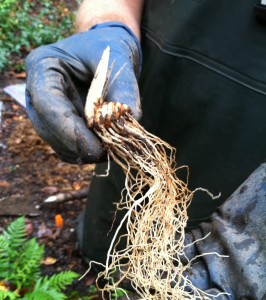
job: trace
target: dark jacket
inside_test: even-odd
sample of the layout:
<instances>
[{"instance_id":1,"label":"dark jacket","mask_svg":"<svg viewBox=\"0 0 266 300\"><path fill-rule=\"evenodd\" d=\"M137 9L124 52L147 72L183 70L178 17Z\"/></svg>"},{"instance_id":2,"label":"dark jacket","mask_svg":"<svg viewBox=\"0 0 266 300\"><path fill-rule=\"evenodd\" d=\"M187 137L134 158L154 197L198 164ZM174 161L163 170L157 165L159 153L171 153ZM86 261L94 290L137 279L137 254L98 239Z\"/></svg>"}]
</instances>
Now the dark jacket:
<instances>
[{"instance_id":1,"label":"dark jacket","mask_svg":"<svg viewBox=\"0 0 266 300\"><path fill-rule=\"evenodd\" d=\"M146 128L168 142L177 149L177 166L187 165L190 171L189 178L189 185L191 189L202 187L217 195L221 191L220 200L212 200L205 193L197 192L189 210L190 218L190 225L194 225L208 216L219 205L233 193L236 189L266 158L266 26L258 23L253 12L253 7L256 2L252 0L163 0L151 0L146 2L142 25L143 69L140 82L143 111L143 123Z\"/></svg>"}]
</instances>

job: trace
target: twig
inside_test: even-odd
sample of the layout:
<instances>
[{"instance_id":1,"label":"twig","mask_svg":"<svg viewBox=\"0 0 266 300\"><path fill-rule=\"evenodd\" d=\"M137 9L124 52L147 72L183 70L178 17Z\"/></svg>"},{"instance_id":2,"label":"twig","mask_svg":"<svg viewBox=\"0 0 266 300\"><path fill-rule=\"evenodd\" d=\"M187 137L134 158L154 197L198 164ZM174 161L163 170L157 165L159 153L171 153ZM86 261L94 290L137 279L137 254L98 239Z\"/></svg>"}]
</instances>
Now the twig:
<instances>
[{"instance_id":1,"label":"twig","mask_svg":"<svg viewBox=\"0 0 266 300\"><path fill-rule=\"evenodd\" d=\"M60 203L68 201L75 199L82 199L87 197L89 189L89 187L86 187L77 191L72 191L63 193L59 193L55 195L49 197L44 200L44 204L53 203Z\"/></svg>"}]
</instances>

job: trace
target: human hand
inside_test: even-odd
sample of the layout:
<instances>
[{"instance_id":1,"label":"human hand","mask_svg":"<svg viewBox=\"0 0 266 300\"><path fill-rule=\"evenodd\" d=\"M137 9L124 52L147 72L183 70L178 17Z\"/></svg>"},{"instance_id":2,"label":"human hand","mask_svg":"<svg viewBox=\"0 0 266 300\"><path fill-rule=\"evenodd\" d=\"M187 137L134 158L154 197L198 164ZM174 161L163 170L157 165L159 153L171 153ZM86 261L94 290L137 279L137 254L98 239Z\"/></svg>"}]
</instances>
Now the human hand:
<instances>
[{"instance_id":1,"label":"human hand","mask_svg":"<svg viewBox=\"0 0 266 300\"><path fill-rule=\"evenodd\" d=\"M110 46L110 63L114 62L114 66L109 80L105 100L123 103L129 106L133 115L138 120L141 116L140 100L137 80L141 67L141 52L139 42L130 29L121 23L108 22L94 26L88 31L76 34L59 42L36 49L26 58L26 71L27 75L26 98L28 115L37 133L50 144L62 160L77 164L79 160L88 163L95 163L101 161L105 156L105 152L99 140L93 132L87 128L85 121L84 108L87 93L92 79L105 47Z\"/></svg>"}]
</instances>

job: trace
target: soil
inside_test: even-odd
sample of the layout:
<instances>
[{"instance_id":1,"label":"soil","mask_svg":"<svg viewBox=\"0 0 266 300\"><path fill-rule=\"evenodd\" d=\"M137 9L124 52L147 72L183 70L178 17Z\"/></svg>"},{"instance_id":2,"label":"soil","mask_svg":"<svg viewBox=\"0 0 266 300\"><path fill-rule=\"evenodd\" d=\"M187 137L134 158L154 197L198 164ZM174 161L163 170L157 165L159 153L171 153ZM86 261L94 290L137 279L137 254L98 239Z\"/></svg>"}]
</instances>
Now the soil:
<instances>
[{"instance_id":1,"label":"soil","mask_svg":"<svg viewBox=\"0 0 266 300\"><path fill-rule=\"evenodd\" d=\"M21 49L19 54L10 57L11 66L2 73L0 79L0 235L13 220L22 215L26 217L27 230L30 237L36 237L38 242L45 245L45 253L42 265L42 275L51 275L62 271L71 270L81 275L87 271L87 266L78 247L76 231L77 218L84 208L86 201L86 196L80 199L74 199L60 203L45 204L44 200L51 196L60 193L69 193L81 191L89 187L95 165L73 165L60 161L56 154L49 145L37 136L27 116L25 109L3 92L3 88L9 85L25 82L25 72L18 73L11 67L19 62L23 63L26 56L25 50ZM83 280L77 281L67 289L71 292L76 291L76 296L68 297L68 299L103 299L95 289L94 281L96 277L90 271ZM71 10L76 10L78 1L68 0L64 4ZM62 217L64 225L55 222L57 216Z\"/></svg>"},{"instance_id":2,"label":"soil","mask_svg":"<svg viewBox=\"0 0 266 300\"><path fill-rule=\"evenodd\" d=\"M86 196L80 199L74 199L60 203L45 204L44 200L50 196L62 193L78 192L89 188L92 173L94 169L94 165L85 165L81 166L69 164L60 161L56 154L49 145L37 136L27 116L25 109L3 92L3 88L9 85L25 82L25 72L17 74L13 66L19 63L23 63L27 53L22 48L20 53L10 57L11 66L0 75L0 235L14 219L22 215L26 217L26 226L29 238L36 237L38 242L45 245L45 253L41 268L43 275L51 275L62 271L71 270L81 275L85 273L88 268L78 247L76 231L77 218L85 206ZM95 289L94 281L96 277L90 272L84 279L75 281L73 285L68 288L68 295L72 293L67 299L102 299L100 295ZM63 2L70 11L77 10L78 0L68 0ZM55 222L57 216L62 217L63 225ZM38 1L35 5L38 9ZM75 290L76 296L72 295Z\"/></svg>"},{"instance_id":3,"label":"soil","mask_svg":"<svg viewBox=\"0 0 266 300\"><path fill-rule=\"evenodd\" d=\"M11 70L4 73L0 81L0 100L3 104L4 108L1 114L0 139L0 233L14 220L21 215L25 215L30 237L35 236L40 244L45 244L45 255L42 265L42 274L49 275L67 270L75 271L81 275L85 273L87 267L78 248L75 229L77 217L85 207L86 198L75 199L61 203L44 204L44 200L48 197L55 194L81 190L89 186L94 165L85 165L81 166L64 163L60 161L51 147L37 136L27 116L24 108L3 92L3 88L8 85L25 82L25 73L17 74ZM95 276L90 272L83 280L75 282L68 290L77 291L79 296L86 295L92 297L87 299L102 299L97 292L90 293ZM62 228L55 221L55 215L61 215L64 223ZM70 299L83 299L79 297Z\"/></svg>"}]
</instances>

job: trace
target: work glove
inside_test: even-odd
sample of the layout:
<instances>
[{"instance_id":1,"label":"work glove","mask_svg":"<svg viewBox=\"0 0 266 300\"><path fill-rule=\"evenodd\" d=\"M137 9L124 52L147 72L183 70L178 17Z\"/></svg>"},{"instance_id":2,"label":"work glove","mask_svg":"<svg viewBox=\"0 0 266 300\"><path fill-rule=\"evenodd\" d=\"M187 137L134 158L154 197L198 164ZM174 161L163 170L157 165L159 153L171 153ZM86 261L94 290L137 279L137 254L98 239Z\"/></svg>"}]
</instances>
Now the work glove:
<instances>
[{"instance_id":1,"label":"work glove","mask_svg":"<svg viewBox=\"0 0 266 300\"><path fill-rule=\"evenodd\" d=\"M93 163L101 161L105 156L105 152L99 140L93 132L87 128L84 115L84 106L88 90L104 50L110 45L110 55L109 64L115 62L108 84L105 100L123 103L129 106L133 116L138 120L141 116L140 99L137 81L141 68L141 50L139 42L130 29L122 23L114 22L107 22L95 26L85 32L76 34L53 44L37 48L26 58L26 71L27 75L26 98L28 115L37 133L55 150L62 160L74 163L78 162Z\"/></svg>"},{"instance_id":2,"label":"work glove","mask_svg":"<svg viewBox=\"0 0 266 300\"><path fill-rule=\"evenodd\" d=\"M263 163L236 191L211 217L210 222L203 223L196 229L186 235L185 248L185 254L182 261L185 266L191 260L191 265L185 272L186 279L191 281L193 285L211 296L204 298L222 300L226 299L235 300L262 300L266 299L266 190L266 163ZM130 299L138 299L137 294L130 294ZM130 288L128 284L126 287Z\"/></svg>"}]
</instances>

